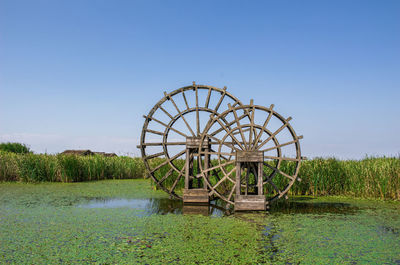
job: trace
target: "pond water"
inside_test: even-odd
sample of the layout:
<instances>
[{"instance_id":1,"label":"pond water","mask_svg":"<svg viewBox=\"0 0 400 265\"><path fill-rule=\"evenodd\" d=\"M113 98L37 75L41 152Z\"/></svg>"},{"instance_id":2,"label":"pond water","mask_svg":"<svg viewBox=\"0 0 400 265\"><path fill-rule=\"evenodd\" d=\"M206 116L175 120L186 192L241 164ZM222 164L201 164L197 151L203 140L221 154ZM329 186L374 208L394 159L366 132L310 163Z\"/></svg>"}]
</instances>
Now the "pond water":
<instances>
[{"instance_id":1,"label":"pond water","mask_svg":"<svg viewBox=\"0 0 400 265\"><path fill-rule=\"evenodd\" d=\"M396 264L400 264L400 203L329 197L316 198L310 197L295 197L273 204L268 212L233 212L231 208L216 200L208 206L183 205L181 201L170 200L164 192L154 190L148 180L118 180L67 184L53 183L38 184L0 183L0 264L191 264Z\"/></svg>"},{"instance_id":2,"label":"pond water","mask_svg":"<svg viewBox=\"0 0 400 265\"><path fill-rule=\"evenodd\" d=\"M91 208L129 208L139 210L138 216L157 214L163 215L168 214L200 214L206 216L221 216L228 215L232 212L224 205L217 205L221 203L213 201L210 205L184 205L182 201L165 198L130 199L118 198L101 199L97 198L78 205L76 207Z\"/></svg>"},{"instance_id":3,"label":"pond water","mask_svg":"<svg viewBox=\"0 0 400 265\"><path fill-rule=\"evenodd\" d=\"M120 198L95 198L84 203L76 205L77 207L90 208L128 208L140 210L140 215L165 214L200 214L206 216L218 217L227 216L234 214L233 207L221 201L217 200L211 201L209 205L183 204L182 201L165 198L130 199ZM359 208L349 203L333 202L312 202L312 198L306 198L295 198L300 201L289 201L272 205L271 209L266 213L307 214L321 214L326 213L349 214L354 214Z\"/></svg>"}]
</instances>

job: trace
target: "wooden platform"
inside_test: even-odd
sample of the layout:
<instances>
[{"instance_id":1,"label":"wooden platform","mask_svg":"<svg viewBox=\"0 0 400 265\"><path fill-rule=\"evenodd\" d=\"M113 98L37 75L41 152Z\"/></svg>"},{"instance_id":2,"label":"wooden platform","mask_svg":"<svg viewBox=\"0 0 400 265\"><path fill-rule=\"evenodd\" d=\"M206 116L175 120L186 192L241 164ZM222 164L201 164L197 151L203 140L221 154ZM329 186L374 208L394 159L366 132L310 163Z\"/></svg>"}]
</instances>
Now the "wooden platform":
<instances>
[{"instance_id":1,"label":"wooden platform","mask_svg":"<svg viewBox=\"0 0 400 265\"><path fill-rule=\"evenodd\" d=\"M264 195L236 195L235 198L235 211L258 211L256 210L265 211L266 209L266 199Z\"/></svg>"},{"instance_id":2,"label":"wooden platform","mask_svg":"<svg viewBox=\"0 0 400 265\"><path fill-rule=\"evenodd\" d=\"M184 189L183 196L183 202L186 203L193 203L204 204L208 204L209 202L208 190L206 189Z\"/></svg>"}]
</instances>

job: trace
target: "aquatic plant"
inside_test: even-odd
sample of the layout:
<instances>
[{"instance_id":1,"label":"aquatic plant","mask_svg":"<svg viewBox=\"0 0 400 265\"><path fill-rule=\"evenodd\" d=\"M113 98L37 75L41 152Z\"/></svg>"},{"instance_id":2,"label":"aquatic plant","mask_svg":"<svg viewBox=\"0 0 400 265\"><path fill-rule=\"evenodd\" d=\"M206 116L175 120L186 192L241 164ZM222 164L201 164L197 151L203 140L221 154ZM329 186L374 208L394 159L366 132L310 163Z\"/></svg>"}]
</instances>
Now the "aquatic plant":
<instances>
[{"instance_id":1,"label":"aquatic plant","mask_svg":"<svg viewBox=\"0 0 400 265\"><path fill-rule=\"evenodd\" d=\"M400 222L398 215L400 203L332 197L315 198L308 196L294 197L287 201L283 200L273 206L270 212L246 213L236 213L221 217L187 213L179 202L168 200L168 194L151 188L149 180L135 179L72 183L0 183L0 264L395 264L399 264ZM154 202L167 202L163 204L153 204L150 210L155 212L147 214L139 204L132 203L114 208L98 206L92 207L84 207L94 201L103 203L122 198L133 201L136 199Z\"/></svg>"}]
</instances>

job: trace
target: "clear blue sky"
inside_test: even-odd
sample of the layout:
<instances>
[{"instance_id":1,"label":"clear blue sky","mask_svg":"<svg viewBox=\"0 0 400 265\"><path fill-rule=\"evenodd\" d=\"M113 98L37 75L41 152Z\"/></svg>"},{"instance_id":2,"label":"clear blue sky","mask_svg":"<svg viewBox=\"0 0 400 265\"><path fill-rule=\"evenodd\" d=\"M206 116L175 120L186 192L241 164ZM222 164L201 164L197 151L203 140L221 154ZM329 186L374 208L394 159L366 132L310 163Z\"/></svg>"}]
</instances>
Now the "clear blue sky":
<instances>
[{"instance_id":1,"label":"clear blue sky","mask_svg":"<svg viewBox=\"0 0 400 265\"><path fill-rule=\"evenodd\" d=\"M341 158L361 158L367 155L399 155L400 148L400 1L164 1L86 1L82 0L54 1L38 1L0 0L0 141L20 141L30 145L35 152L57 152L70 148L88 148L94 150L140 155L136 148L143 123L143 117L162 96L163 91L169 91L195 82L220 87L227 86L230 92L246 103L253 97L256 104L268 106L273 102L278 112L285 116L293 116L292 124L298 134L303 134L302 151L305 156L335 156Z\"/></svg>"}]
</instances>

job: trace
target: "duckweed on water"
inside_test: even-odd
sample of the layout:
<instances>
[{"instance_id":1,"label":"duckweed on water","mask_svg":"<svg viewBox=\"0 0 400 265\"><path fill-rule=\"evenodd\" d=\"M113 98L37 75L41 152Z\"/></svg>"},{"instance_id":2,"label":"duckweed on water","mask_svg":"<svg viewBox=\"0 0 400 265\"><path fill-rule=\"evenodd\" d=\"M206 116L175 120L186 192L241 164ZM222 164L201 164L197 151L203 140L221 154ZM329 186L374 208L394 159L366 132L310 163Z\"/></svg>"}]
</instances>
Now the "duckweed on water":
<instances>
[{"instance_id":1,"label":"duckweed on water","mask_svg":"<svg viewBox=\"0 0 400 265\"><path fill-rule=\"evenodd\" d=\"M129 202L148 199L163 201L160 207L180 208L182 203L169 201L165 193L153 190L148 180L112 180L95 182L67 184L63 183L41 184L0 183L0 264L194 264L339 264L400 264L400 216L400 204L377 201L353 200L345 198L325 198L299 197L285 203L273 206L270 213L237 213L221 217L196 215L164 214L168 212L181 213L182 211L160 211L143 215L143 207L121 205L121 207L81 207L95 201L104 201L121 198Z\"/></svg>"}]
</instances>

